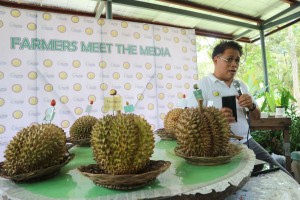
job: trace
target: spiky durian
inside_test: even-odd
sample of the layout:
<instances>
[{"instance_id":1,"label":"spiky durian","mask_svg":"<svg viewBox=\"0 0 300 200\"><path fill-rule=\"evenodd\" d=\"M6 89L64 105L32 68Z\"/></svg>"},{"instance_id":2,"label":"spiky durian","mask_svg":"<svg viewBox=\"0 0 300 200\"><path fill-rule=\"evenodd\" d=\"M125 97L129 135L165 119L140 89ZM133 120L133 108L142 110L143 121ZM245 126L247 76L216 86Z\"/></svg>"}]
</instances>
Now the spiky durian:
<instances>
[{"instance_id":1,"label":"spiky durian","mask_svg":"<svg viewBox=\"0 0 300 200\"><path fill-rule=\"evenodd\" d=\"M170 134L173 134L176 138L175 132L175 128L176 128L179 117L183 111L185 109L179 108L175 108L171 110L167 113L167 114L164 119L164 127L166 131Z\"/></svg>"},{"instance_id":2,"label":"spiky durian","mask_svg":"<svg viewBox=\"0 0 300 200\"><path fill-rule=\"evenodd\" d=\"M229 141L230 129L228 123L222 114L219 110L213 107L207 107L205 108L191 108L185 109L183 113L180 116L177 124L176 131L177 141L179 150L186 156L208 157L223 156L228 154Z\"/></svg>"},{"instance_id":3,"label":"spiky durian","mask_svg":"<svg viewBox=\"0 0 300 200\"><path fill-rule=\"evenodd\" d=\"M91 142L94 158L99 166L99 167L103 169L105 173L112 174L125 174L134 173L144 168L148 163L153 152L154 146L154 137L149 123L144 119L134 114L119 114L114 116L110 115L105 116L97 121L94 126L92 131Z\"/></svg>"},{"instance_id":4,"label":"spiky durian","mask_svg":"<svg viewBox=\"0 0 300 200\"><path fill-rule=\"evenodd\" d=\"M93 116L87 115L79 118L74 122L70 128L70 135L72 139L76 140L89 139L91 138L91 134L92 128L96 122L97 120L97 118Z\"/></svg>"},{"instance_id":5,"label":"spiky durian","mask_svg":"<svg viewBox=\"0 0 300 200\"><path fill-rule=\"evenodd\" d=\"M66 146L66 135L63 129L53 124L38 124L36 125L32 125L21 130L15 135L8 145L4 153L5 160L3 166L4 171L9 175L16 175L26 173L56 165L62 162L67 151Z\"/></svg>"}]
</instances>

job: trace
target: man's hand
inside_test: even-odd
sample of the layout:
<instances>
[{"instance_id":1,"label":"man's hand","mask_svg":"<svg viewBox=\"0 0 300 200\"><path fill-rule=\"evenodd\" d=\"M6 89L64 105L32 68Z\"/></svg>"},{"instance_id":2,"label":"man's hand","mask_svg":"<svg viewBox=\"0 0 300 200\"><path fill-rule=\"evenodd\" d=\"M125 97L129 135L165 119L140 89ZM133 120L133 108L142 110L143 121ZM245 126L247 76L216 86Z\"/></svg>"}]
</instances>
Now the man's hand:
<instances>
[{"instance_id":1,"label":"man's hand","mask_svg":"<svg viewBox=\"0 0 300 200\"><path fill-rule=\"evenodd\" d=\"M239 106L250 109L253 107L253 102L251 96L247 94L242 94L242 95L237 97Z\"/></svg>"},{"instance_id":2,"label":"man's hand","mask_svg":"<svg viewBox=\"0 0 300 200\"><path fill-rule=\"evenodd\" d=\"M229 108L223 107L225 108L221 108L220 110L225 118L227 119L228 123L231 123L236 122L235 119L235 117L234 117L231 109Z\"/></svg>"}]
</instances>

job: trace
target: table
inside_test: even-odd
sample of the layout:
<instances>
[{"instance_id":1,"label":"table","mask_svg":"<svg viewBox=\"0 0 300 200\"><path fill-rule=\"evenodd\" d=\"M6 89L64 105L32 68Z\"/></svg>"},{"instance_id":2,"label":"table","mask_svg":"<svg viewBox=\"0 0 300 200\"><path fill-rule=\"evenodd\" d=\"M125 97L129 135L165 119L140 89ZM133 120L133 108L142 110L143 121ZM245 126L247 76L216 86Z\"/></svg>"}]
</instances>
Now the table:
<instances>
[{"instance_id":1,"label":"table","mask_svg":"<svg viewBox=\"0 0 300 200\"><path fill-rule=\"evenodd\" d=\"M169 169L162 174L158 176L156 181L145 187L140 189L127 191L122 191L107 189L96 185L88 178L80 174L76 168L82 165L86 165L94 162L92 156L91 148L87 147L73 147L70 151L75 154L75 158L60 170L58 175L50 179L41 182L17 184L9 180L0 178L0 199L29 200L57 200L68 199L77 200L86 199L90 200L103 199L117 199L128 200L149 198L151 199L176 196L184 194L188 195L201 194L210 194L214 190L217 192L223 192L232 185L240 187L240 183L244 183L245 178L249 179L249 175L253 168L256 159L252 150L243 145L243 151L232 159L231 162L222 165L212 166L198 166L189 164L182 158L175 155L174 148L176 145L176 141L159 141L155 144L155 148L152 160L166 160L171 161L171 165Z\"/></svg>"},{"instance_id":2,"label":"table","mask_svg":"<svg viewBox=\"0 0 300 200\"><path fill-rule=\"evenodd\" d=\"M267 118L261 118L258 120L251 120L250 127L251 130L282 130L283 132L283 138L284 142L283 146L285 159L286 164L286 168L290 173L291 171L291 161L290 142L289 131L291 123L291 118L283 117L281 118L269 117Z\"/></svg>"}]
</instances>

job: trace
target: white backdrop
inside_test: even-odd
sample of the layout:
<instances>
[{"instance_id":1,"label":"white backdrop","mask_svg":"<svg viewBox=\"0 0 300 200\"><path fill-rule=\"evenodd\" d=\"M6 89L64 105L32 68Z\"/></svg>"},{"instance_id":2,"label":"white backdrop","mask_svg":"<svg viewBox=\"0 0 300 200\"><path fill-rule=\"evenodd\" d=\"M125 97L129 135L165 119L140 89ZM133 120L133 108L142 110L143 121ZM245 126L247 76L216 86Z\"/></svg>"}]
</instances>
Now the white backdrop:
<instances>
[{"instance_id":1,"label":"white backdrop","mask_svg":"<svg viewBox=\"0 0 300 200\"><path fill-rule=\"evenodd\" d=\"M198 78L197 74L195 36L194 30L183 29L122 21L98 19L76 16L0 7L0 33L1 37L0 54L0 138L1 142L7 142L22 128L35 122L42 123L46 109L50 107L51 98L56 100L56 115L52 123L61 126L67 132L74 121L81 116L86 115L85 110L90 100L94 100L93 109L90 114L99 118L106 114L112 114L112 112L104 113L103 108L103 97L108 96L111 89L116 89L123 98L124 106L126 101L135 106L135 113L144 117L152 126L153 130L163 127L163 118L168 111L176 106L183 93L187 95Z\"/></svg>"}]
</instances>

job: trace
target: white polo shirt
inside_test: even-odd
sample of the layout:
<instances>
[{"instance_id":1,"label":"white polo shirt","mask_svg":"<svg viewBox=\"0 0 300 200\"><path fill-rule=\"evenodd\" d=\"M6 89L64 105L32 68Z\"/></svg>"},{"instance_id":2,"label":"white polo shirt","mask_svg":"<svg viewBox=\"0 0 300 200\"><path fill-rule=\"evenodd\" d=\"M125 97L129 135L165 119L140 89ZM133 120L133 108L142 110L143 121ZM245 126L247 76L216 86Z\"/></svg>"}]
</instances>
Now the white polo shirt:
<instances>
[{"instance_id":1,"label":"white polo shirt","mask_svg":"<svg viewBox=\"0 0 300 200\"><path fill-rule=\"evenodd\" d=\"M204 101L203 104L205 106L213 106L217 108L222 108L222 96L226 96L239 95L236 89L232 83L230 87L228 87L225 82L218 79L212 74L210 74L199 81L199 86L198 84L200 90L201 88ZM237 122L231 123L231 131L236 135L240 136L244 138L241 142L242 143L246 142L248 133L249 129L249 125L246 117L242 108L238 104L236 101L237 109ZM188 98L188 107L197 107L198 105L196 100L192 93ZM249 92L247 86L241 81L239 81L241 90L243 94L248 94L253 98ZM251 135L248 136L250 140Z\"/></svg>"}]
</instances>

